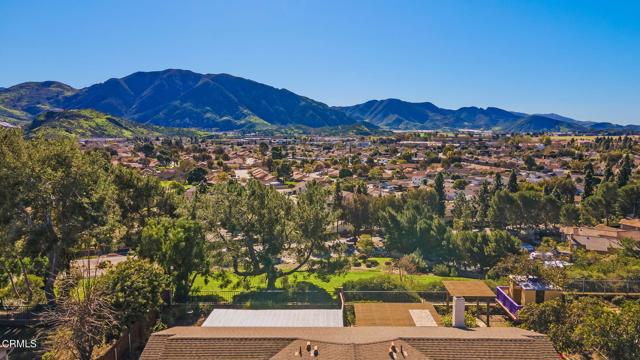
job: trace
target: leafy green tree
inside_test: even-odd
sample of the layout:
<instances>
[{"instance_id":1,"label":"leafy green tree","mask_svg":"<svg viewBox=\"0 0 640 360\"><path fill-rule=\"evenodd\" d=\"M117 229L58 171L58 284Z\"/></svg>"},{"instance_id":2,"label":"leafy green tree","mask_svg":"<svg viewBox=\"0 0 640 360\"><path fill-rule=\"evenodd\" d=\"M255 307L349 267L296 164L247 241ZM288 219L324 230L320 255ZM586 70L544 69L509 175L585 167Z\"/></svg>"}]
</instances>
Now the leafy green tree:
<instances>
[{"instance_id":1,"label":"leafy green tree","mask_svg":"<svg viewBox=\"0 0 640 360\"><path fill-rule=\"evenodd\" d=\"M457 232L453 237L453 243L463 263L468 266L476 266L485 269L493 266L503 257L508 254L514 254L518 252L519 248L519 241L504 230L494 230L490 232L464 231Z\"/></svg>"},{"instance_id":2,"label":"leafy green tree","mask_svg":"<svg viewBox=\"0 0 640 360\"><path fill-rule=\"evenodd\" d=\"M453 184L453 189L458 190L464 190L468 184L468 183L466 180L462 179L456 179Z\"/></svg>"},{"instance_id":3,"label":"leafy green tree","mask_svg":"<svg viewBox=\"0 0 640 360\"><path fill-rule=\"evenodd\" d=\"M574 204L566 204L562 206L560 213L560 224L567 226L574 226L579 224L580 218L580 209Z\"/></svg>"},{"instance_id":4,"label":"leafy green tree","mask_svg":"<svg viewBox=\"0 0 640 360\"><path fill-rule=\"evenodd\" d=\"M629 180L631 176L632 170L631 160L629 155L627 152L623 158L623 162L618 173L617 179L617 183L618 187L622 187L628 184Z\"/></svg>"},{"instance_id":5,"label":"leafy green tree","mask_svg":"<svg viewBox=\"0 0 640 360\"><path fill-rule=\"evenodd\" d=\"M436 213L440 216L444 218L445 210L446 195L444 187L444 176L442 172L439 172L436 176L434 182L434 188L436 192L437 196L437 209Z\"/></svg>"},{"instance_id":6,"label":"leafy green tree","mask_svg":"<svg viewBox=\"0 0 640 360\"><path fill-rule=\"evenodd\" d=\"M339 210L342 208L343 204L343 197L341 185L341 180L337 179L335 183L334 189L333 200L333 207L335 210Z\"/></svg>"},{"instance_id":7,"label":"leafy green tree","mask_svg":"<svg viewBox=\"0 0 640 360\"><path fill-rule=\"evenodd\" d=\"M368 176L370 179L377 180L381 179L383 176L383 170L379 167L373 167L369 170L368 175Z\"/></svg>"},{"instance_id":8,"label":"leafy green tree","mask_svg":"<svg viewBox=\"0 0 640 360\"><path fill-rule=\"evenodd\" d=\"M143 230L139 247L136 249L139 256L157 262L168 276L175 292L173 297L178 301L184 301L187 297L197 275L208 276L211 272L208 246L202 226L197 222L186 218L174 219L163 217L150 220Z\"/></svg>"},{"instance_id":9,"label":"leafy green tree","mask_svg":"<svg viewBox=\"0 0 640 360\"><path fill-rule=\"evenodd\" d=\"M496 172L494 176L493 185L491 189L491 193L494 194L497 192L502 190L504 186L503 185L502 181L502 177L500 173L498 172Z\"/></svg>"},{"instance_id":10,"label":"leafy green tree","mask_svg":"<svg viewBox=\"0 0 640 360\"><path fill-rule=\"evenodd\" d=\"M118 335L123 328L128 327L138 321L143 319L151 312L159 310L162 303L161 293L169 286L169 280L160 266L145 259L135 259L131 258L118 264L99 279L100 285L104 290L118 321L118 329L112 333Z\"/></svg>"},{"instance_id":11,"label":"leafy green tree","mask_svg":"<svg viewBox=\"0 0 640 360\"><path fill-rule=\"evenodd\" d=\"M596 183L594 176L594 174L593 165L589 161L585 167L584 187L582 197L583 200L587 198L593 194Z\"/></svg>"},{"instance_id":12,"label":"leafy green tree","mask_svg":"<svg viewBox=\"0 0 640 360\"><path fill-rule=\"evenodd\" d=\"M32 256L45 255L49 263L45 278L45 292L50 303L54 301L53 285L58 273L68 267L74 249L88 247L111 240L115 208L113 186L108 173L110 165L101 152L83 152L74 138L49 139L39 136L26 141L18 131L0 131L0 174L4 184L0 188L0 220L3 228L11 231L3 233L14 241L24 239Z\"/></svg>"},{"instance_id":13,"label":"leafy green tree","mask_svg":"<svg viewBox=\"0 0 640 360\"><path fill-rule=\"evenodd\" d=\"M187 174L187 175L186 179L189 184L198 184L206 181L206 176L208 172L206 169L199 167L195 167L194 169L190 170Z\"/></svg>"},{"instance_id":14,"label":"leafy green tree","mask_svg":"<svg viewBox=\"0 0 640 360\"><path fill-rule=\"evenodd\" d=\"M259 151L262 156L266 156L266 153L267 155L269 149L269 145L268 144L264 142L260 142L259 145Z\"/></svg>"},{"instance_id":15,"label":"leafy green tree","mask_svg":"<svg viewBox=\"0 0 640 360\"><path fill-rule=\"evenodd\" d=\"M518 204L518 210L517 217L520 225L526 228L534 228L544 222L543 213L543 208L542 204L544 196L542 193L534 191L520 191L515 194L515 198Z\"/></svg>"},{"instance_id":16,"label":"leafy green tree","mask_svg":"<svg viewBox=\"0 0 640 360\"><path fill-rule=\"evenodd\" d=\"M286 156L282 148L278 146L275 146L271 148L271 159L276 160L282 159Z\"/></svg>"},{"instance_id":17,"label":"leafy green tree","mask_svg":"<svg viewBox=\"0 0 640 360\"><path fill-rule=\"evenodd\" d=\"M525 328L547 334L557 350L565 353L586 354L596 352L610 359L630 360L638 358L640 351L637 345L640 340L640 305L633 301L626 301L618 311L612 309L599 299L591 297L582 297L575 299L568 299L558 298L538 304L527 305L520 311L519 316Z\"/></svg>"},{"instance_id":18,"label":"leafy green tree","mask_svg":"<svg viewBox=\"0 0 640 360\"><path fill-rule=\"evenodd\" d=\"M484 180L481 185L481 187L476 197L475 201L477 205L476 221L479 227L483 227L486 226L488 218L489 206L490 206L491 194L488 181Z\"/></svg>"},{"instance_id":19,"label":"leafy green tree","mask_svg":"<svg viewBox=\"0 0 640 360\"><path fill-rule=\"evenodd\" d=\"M618 203L618 207L619 211L622 216L627 216L633 218L637 218L640 214L640 185L635 184L632 184L621 187L619 190Z\"/></svg>"},{"instance_id":20,"label":"leafy green tree","mask_svg":"<svg viewBox=\"0 0 640 360\"><path fill-rule=\"evenodd\" d=\"M503 229L511 225L515 225L517 222L514 217L520 210L519 209L518 204L514 196L508 191L499 191L491 198L488 214L488 218L493 227L499 229Z\"/></svg>"},{"instance_id":21,"label":"leafy green tree","mask_svg":"<svg viewBox=\"0 0 640 360\"><path fill-rule=\"evenodd\" d=\"M517 180L517 175L515 169L512 169L510 175L508 183L507 188L510 193L514 193L518 191L519 189L518 183Z\"/></svg>"},{"instance_id":22,"label":"leafy green tree","mask_svg":"<svg viewBox=\"0 0 640 360\"><path fill-rule=\"evenodd\" d=\"M235 182L217 185L205 201L200 216L216 238L216 245L221 248L214 253L219 264L231 264L234 273L243 277L267 275L267 288L271 289L275 288L277 279L302 270L323 274L330 271L339 272L346 264L343 258L334 254L339 253L335 243L330 242L334 235L328 230L335 218L331 204L327 199L327 195L317 182L310 182L295 202L290 198L252 178L245 187ZM293 267L285 268L277 266L285 258L295 259Z\"/></svg>"},{"instance_id":23,"label":"leafy green tree","mask_svg":"<svg viewBox=\"0 0 640 360\"><path fill-rule=\"evenodd\" d=\"M369 236L364 237L364 236L359 239L357 243L358 251L362 254L369 256L373 255L375 248L372 238Z\"/></svg>"},{"instance_id":24,"label":"leafy green tree","mask_svg":"<svg viewBox=\"0 0 640 360\"><path fill-rule=\"evenodd\" d=\"M138 171L121 166L117 166L112 169L112 177L116 192L118 195L115 200L119 210L117 222L121 225L121 229L125 234L123 237L126 245L132 247L136 247L139 240L141 229L145 226L147 219L155 217L165 216L174 217L178 207L178 200L176 196L164 188L157 177L143 175Z\"/></svg>"},{"instance_id":25,"label":"leafy green tree","mask_svg":"<svg viewBox=\"0 0 640 360\"><path fill-rule=\"evenodd\" d=\"M413 191L408 194L403 206L399 209L388 208L383 214L380 225L385 235L385 246L387 250L403 254L409 254L419 248L427 258L436 259L450 255L450 241L451 231L441 219L436 214L436 210L432 205L436 202L437 196L434 191Z\"/></svg>"},{"instance_id":26,"label":"leafy green tree","mask_svg":"<svg viewBox=\"0 0 640 360\"><path fill-rule=\"evenodd\" d=\"M595 195L603 200L603 210L605 217L605 223L608 225L610 222L615 220L617 214L618 188L615 182L606 182L599 185L596 191Z\"/></svg>"},{"instance_id":27,"label":"leafy green tree","mask_svg":"<svg viewBox=\"0 0 640 360\"><path fill-rule=\"evenodd\" d=\"M466 195L462 192L458 192L455 197L453 203L452 211L452 215L454 220L454 229L459 230L469 230L473 228L473 224L475 211L471 202L467 200Z\"/></svg>"},{"instance_id":28,"label":"leafy green tree","mask_svg":"<svg viewBox=\"0 0 640 360\"><path fill-rule=\"evenodd\" d=\"M355 189L355 193L357 194L366 195L368 194L368 190L365 182L364 181L360 181L356 184Z\"/></svg>"},{"instance_id":29,"label":"leafy green tree","mask_svg":"<svg viewBox=\"0 0 640 360\"><path fill-rule=\"evenodd\" d=\"M604 210L605 204L604 200L600 197L596 196L591 196L582 202L580 209L581 222L592 226L601 223L606 216L605 209Z\"/></svg>"},{"instance_id":30,"label":"leafy green tree","mask_svg":"<svg viewBox=\"0 0 640 360\"><path fill-rule=\"evenodd\" d=\"M280 161L276 169L277 176L284 181L290 179L293 174L293 170L290 162L288 161Z\"/></svg>"},{"instance_id":31,"label":"leafy green tree","mask_svg":"<svg viewBox=\"0 0 640 360\"><path fill-rule=\"evenodd\" d=\"M537 164L535 160L531 155L527 155L524 159L524 163L528 170L533 170L537 169Z\"/></svg>"},{"instance_id":32,"label":"leafy green tree","mask_svg":"<svg viewBox=\"0 0 640 360\"><path fill-rule=\"evenodd\" d=\"M346 178L351 177L353 176L353 172L348 168L344 167L339 170L339 174L338 177L341 178Z\"/></svg>"},{"instance_id":33,"label":"leafy green tree","mask_svg":"<svg viewBox=\"0 0 640 360\"><path fill-rule=\"evenodd\" d=\"M614 179L613 167L612 164L608 164L606 167L603 179L602 183L603 182L608 182Z\"/></svg>"},{"instance_id":34,"label":"leafy green tree","mask_svg":"<svg viewBox=\"0 0 640 360\"><path fill-rule=\"evenodd\" d=\"M370 199L367 195L361 194L356 194L344 204L342 214L343 220L352 225L354 229L354 235L359 235L361 231L371 225Z\"/></svg>"},{"instance_id":35,"label":"leafy green tree","mask_svg":"<svg viewBox=\"0 0 640 360\"><path fill-rule=\"evenodd\" d=\"M555 197L563 203L566 204L570 204L574 203L574 199L576 194L577 189L575 184L569 173L565 178L557 180L555 184L553 192L555 193Z\"/></svg>"}]
</instances>

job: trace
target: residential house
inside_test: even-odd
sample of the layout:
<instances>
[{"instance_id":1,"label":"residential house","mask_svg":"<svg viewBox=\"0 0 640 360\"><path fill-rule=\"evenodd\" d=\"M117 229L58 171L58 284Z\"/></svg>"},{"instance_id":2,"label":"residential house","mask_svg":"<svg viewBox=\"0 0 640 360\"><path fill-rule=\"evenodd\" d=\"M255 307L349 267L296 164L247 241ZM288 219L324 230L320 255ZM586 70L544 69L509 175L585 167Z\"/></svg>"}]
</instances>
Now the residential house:
<instances>
[{"instance_id":1,"label":"residential house","mask_svg":"<svg viewBox=\"0 0 640 360\"><path fill-rule=\"evenodd\" d=\"M558 355L547 336L515 327L491 327L467 329L436 327L242 327L175 327L152 334L141 356L141 360L213 359L222 360L291 360L296 359L373 360L406 359L424 360L465 359L517 359L542 360L557 359Z\"/></svg>"}]
</instances>

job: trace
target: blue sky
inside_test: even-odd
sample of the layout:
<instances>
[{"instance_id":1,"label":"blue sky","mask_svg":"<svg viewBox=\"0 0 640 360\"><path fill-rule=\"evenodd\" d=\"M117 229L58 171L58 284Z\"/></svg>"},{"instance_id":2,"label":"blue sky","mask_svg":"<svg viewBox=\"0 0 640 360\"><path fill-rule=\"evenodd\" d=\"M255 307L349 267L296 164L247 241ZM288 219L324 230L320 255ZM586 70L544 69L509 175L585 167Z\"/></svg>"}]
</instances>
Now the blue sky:
<instances>
[{"instance_id":1,"label":"blue sky","mask_svg":"<svg viewBox=\"0 0 640 360\"><path fill-rule=\"evenodd\" d=\"M393 97L411 101L430 101L442 107L493 106L524 112L553 112L584 120L640 124L640 1L492 1L488 0L380 1L277 0L265 1L153 1L137 0L83 1L61 0L52 1L0 0L0 86L9 86L23 81L58 80L79 88L136 71L181 68L206 73L229 73L290 90L332 105L350 105L368 100Z\"/></svg>"}]
</instances>

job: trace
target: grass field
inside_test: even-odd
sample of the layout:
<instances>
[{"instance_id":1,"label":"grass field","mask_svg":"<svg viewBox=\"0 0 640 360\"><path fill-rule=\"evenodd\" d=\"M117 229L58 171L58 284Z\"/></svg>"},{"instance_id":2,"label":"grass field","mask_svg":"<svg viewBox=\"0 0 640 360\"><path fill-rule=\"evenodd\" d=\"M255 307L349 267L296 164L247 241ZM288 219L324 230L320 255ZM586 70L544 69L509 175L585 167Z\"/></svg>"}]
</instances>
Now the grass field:
<instances>
[{"instance_id":1,"label":"grass field","mask_svg":"<svg viewBox=\"0 0 640 360\"><path fill-rule=\"evenodd\" d=\"M315 274L310 274L306 272L300 272L289 275L284 282L291 284L305 282L319 290L323 290L332 295L334 294L336 288L342 287L345 282L354 280L365 279L383 275L388 273L384 268L384 262L388 260L387 258L371 258L368 260L373 260L378 262L379 266L369 269L363 267L362 269L353 269L343 274L320 277ZM257 276L244 279L244 284L239 284L243 279L236 275L229 273L227 286L222 286L224 285L220 280L212 278L205 285L205 278L201 276L196 277L192 290L209 291L219 291L254 290L266 287L266 276ZM456 277L445 277L428 274L423 275L403 275L403 281L411 290L420 290L433 289L434 286L440 285L442 280L467 280L466 278ZM283 287L283 277L276 282L277 287ZM393 274L392 276L399 278L399 274ZM223 294L222 297L228 297Z\"/></svg>"}]
</instances>

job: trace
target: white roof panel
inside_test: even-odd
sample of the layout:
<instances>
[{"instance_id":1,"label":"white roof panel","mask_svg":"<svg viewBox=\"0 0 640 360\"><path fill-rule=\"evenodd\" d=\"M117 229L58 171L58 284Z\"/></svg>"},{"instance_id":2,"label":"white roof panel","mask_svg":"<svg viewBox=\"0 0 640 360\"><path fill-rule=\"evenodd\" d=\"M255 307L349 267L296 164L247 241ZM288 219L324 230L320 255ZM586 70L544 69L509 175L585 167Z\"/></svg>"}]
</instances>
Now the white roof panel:
<instances>
[{"instance_id":1,"label":"white roof panel","mask_svg":"<svg viewBox=\"0 0 640 360\"><path fill-rule=\"evenodd\" d=\"M338 309L313 309L291 310L258 310L236 309L214 309L202 325L204 327L343 327L343 319L342 310Z\"/></svg>"}]
</instances>

